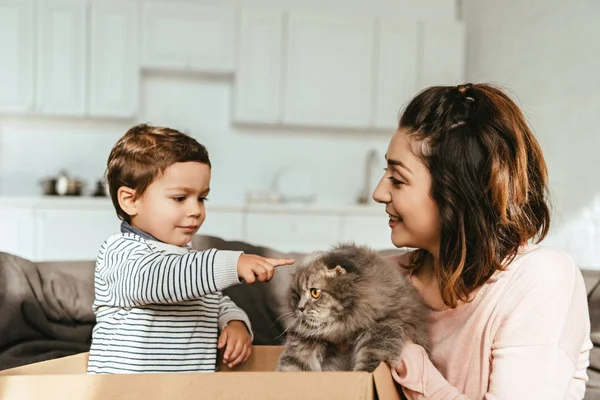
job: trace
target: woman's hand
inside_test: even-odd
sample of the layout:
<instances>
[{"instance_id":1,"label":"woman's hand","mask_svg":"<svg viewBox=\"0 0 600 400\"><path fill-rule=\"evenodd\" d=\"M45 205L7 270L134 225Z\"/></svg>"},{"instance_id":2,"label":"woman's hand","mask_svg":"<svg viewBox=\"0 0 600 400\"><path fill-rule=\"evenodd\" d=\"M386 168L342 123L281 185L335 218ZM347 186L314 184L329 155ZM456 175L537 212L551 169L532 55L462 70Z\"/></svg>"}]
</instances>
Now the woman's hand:
<instances>
[{"instance_id":1,"label":"woman's hand","mask_svg":"<svg viewBox=\"0 0 600 400\"><path fill-rule=\"evenodd\" d=\"M392 368L394 368L399 377L405 377L407 373L405 361L404 363L403 359L402 354L407 347L413 345L414 343L411 339L407 339L404 344L402 353L401 353L399 362L397 365L393 365Z\"/></svg>"}]
</instances>

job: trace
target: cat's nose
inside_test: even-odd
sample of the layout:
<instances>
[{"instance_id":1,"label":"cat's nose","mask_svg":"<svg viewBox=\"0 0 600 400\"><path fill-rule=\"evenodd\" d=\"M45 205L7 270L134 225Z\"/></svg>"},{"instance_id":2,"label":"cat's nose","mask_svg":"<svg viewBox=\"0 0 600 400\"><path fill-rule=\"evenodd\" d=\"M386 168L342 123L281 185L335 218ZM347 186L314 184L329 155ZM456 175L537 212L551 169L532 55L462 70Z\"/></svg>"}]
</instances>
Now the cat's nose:
<instances>
[{"instance_id":1,"label":"cat's nose","mask_svg":"<svg viewBox=\"0 0 600 400\"><path fill-rule=\"evenodd\" d=\"M304 312L305 308L305 306L299 306L298 309L300 312Z\"/></svg>"}]
</instances>

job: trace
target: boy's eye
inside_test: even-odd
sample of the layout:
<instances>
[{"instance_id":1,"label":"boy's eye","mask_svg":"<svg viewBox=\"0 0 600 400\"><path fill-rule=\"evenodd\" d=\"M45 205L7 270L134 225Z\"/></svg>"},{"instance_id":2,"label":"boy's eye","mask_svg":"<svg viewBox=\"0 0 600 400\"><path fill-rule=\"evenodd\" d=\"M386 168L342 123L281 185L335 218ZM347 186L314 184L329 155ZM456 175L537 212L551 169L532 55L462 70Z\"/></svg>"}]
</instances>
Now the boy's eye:
<instances>
[{"instance_id":1,"label":"boy's eye","mask_svg":"<svg viewBox=\"0 0 600 400\"><path fill-rule=\"evenodd\" d=\"M206 197L200 197L199 196L198 201L202 203L208 200L208 198Z\"/></svg>"},{"instance_id":2,"label":"boy's eye","mask_svg":"<svg viewBox=\"0 0 600 400\"><path fill-rule=\"evenodd\" d=\"M179 196L172 198L177 202L183 202L185 200L185 196Z\"/></svg>"}]
</instances>

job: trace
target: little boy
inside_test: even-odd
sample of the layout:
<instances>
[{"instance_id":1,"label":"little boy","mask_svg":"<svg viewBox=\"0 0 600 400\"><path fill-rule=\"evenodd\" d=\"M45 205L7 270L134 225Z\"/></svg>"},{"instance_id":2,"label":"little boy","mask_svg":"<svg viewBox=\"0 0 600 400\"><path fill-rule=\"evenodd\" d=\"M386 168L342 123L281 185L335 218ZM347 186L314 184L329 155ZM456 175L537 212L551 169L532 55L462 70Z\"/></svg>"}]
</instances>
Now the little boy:
<instances>
[{"instance_id":1,"label":"little boy","mask_svg":"<svg viewBox=\"0 0 600 400\"><path fill-rule=\"evenodd\" d=\"M206 218L204 203L209 192L211 166L206 149L194 139L176 130L142 124L131 128L114 146L108 159L107 178L111 199L121 222L121 234L111 235L101 247L96 263L94 312L97 320L93 333L88 365L88 373L191 372L215 372L218 348L224 348L224 361L233 366L247 361L251 350L251 326L246 314L226 296L222 295L221 290L244 281L249 284L271 280L275 267L294 263L292 259L271 259L235 251L220 251L213 249L199 252L191 249L189 243Z\"/></svg>"}]
</instances>

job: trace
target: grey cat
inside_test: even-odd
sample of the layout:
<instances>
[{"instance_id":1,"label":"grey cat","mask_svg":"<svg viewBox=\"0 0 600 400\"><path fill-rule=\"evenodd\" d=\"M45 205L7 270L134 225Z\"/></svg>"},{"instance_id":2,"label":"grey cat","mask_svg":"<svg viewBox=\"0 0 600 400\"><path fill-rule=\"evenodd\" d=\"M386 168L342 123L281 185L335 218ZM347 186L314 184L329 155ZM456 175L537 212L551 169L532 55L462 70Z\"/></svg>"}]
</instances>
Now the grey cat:
<instances>
[{"instance_id":1,"label":"grey cat","mask_svg":"<svg viewBox=\"0 0 600 400\"><path fill-rule=\"evenodd\" d=\"M288 294L289 308L286 316L290 317L286 328L287 334L277 368L278 371L372 371L383 361L395 366L407 338L427 349L428 341L428 312L418 292L398 270L369 248L348 244L342 244L305 262L295 273Z\"/></svg>"}]
</instances>

